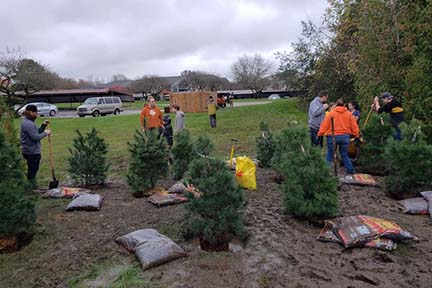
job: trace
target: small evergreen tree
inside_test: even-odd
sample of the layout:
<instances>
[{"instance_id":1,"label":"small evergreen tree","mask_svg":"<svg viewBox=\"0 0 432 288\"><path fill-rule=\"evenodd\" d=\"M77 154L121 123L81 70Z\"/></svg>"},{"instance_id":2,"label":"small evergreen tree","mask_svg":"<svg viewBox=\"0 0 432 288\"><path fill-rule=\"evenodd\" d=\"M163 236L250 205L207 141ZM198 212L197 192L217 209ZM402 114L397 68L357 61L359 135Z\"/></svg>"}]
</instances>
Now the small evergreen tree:
<instances>
[{"instance_id":1,"label":"small evergreen tree","mask_svg":"<svg viewBox=\"0 0 432 288\"><path fill-rule=\"evenodd\" d=\"M227 250L229 241L235 236L241 234L244 228L242 218L241 208L244 204L244 198L242 190L237 184L231 172L227 169L226 165L222 160L206 157L200 157L193 160L186 174L187 181L195 186L199 191L199 196L189 193L187 194L189 201L185 207L186 211L185 218L187 226L192 234L200 237L201 241L217 247L221 245L223 250ZM219 250L218 247L213 250Z\"/></svg>"},{"instance_id":2,"label":"small evergreen tree","mask_svg":"<svg viewBox=\"0 0 432 288\"><path fill-rule=\"evenodd\" d=\"M138 131L135 133L133 142L128 143L131 156L129 167L127 174L127 182L134 192L132 192L135 197L143 197L146 191L156 185L157 180L167 175L168 169L168 150L165 138L158 139L156 132L152 130L143 133Z\"/></svg>"},{"instance_id":3,"label":"small evergreen tree","mask_svg":"<svg viewBox=\"0 0 432 288\"><path fill-rule=\"evenodd\" d=\"M291 154L296 154L299 150L305 150L309 148L311 144L306 127L305 127L294 122L289 124L286 128L282 129L279 133L275 135L274 140L274 151L272 161L272 167L278 170L283 161L284 157L286 158Z\"/></svg>"},{"instance_id":4,"label":"small evergreen tree","mask_svg":"<svg viewBox=\"0 0 432 288\"><path fill-rule=\"evenodd\" d=\"M408 192L412 189L421 185L432 186L432 145L427 144L425 137L421 130L421 123L413 119L410 125L402 125L403 129L402 133L403 137L403 141L398 141L391 139L385 148L384 159L389 175L384 178L386 192L393 198L399 199L403 198L404 193Z\"/></svg>"},{"instance_id":5,"label":"small evergreen tree","mask_svg":"<svg viewBox=\"0 0 432 288\"><path fill-rule=\"evenodd\" d=\"M365 142L361 147L359 161L361 165L368 173L375 174L381 174L386 173L386 169L384 155L384 151L387 141L392 137L393 133L391 126L388 124L381 125L380 116L375 114L370 119L362 133L363 138ZM386 118L383 123L388 123L387 119L388 115L382 115L383 118Z\"/></svg>"},{"instance_id":6,"label":"small evergreen tree","mask_svg":"<svg viewBox=\"0 0 432 288\"><path fill-rule=\"evenodd\" d=\"M106 155L108 151L108 147L103 138L98 137L96 129L93 129L86 133L86 135L82 135L80 131L76 129L77 137L73 139L73 146L69 150L71 155L68 160L69 162L69 166L68 171L75 182L85 186L97 184L103 184L107 176L107 172L109 168L109 164L106 163Z\"/></svg>"},{"instance_id":7,"label":"small evergreen tree","mask_svg":"<svg viewBox=\"0 0 432 288\"><path fill-rule=\"evenodd\" d=\"M30 234L34 225L36 220L35 207L35 200L24 191L30 187L28 182L25 178L21 164L21 160L17 151L16 147L8 143L5 138L2 130L0 130L0 163L3 163L0 166L0 236L14 236L23 233Z\"/></svg>"},{"instance_id":8,"label":"small evergreen tree","mask_svg":"<svg viewBox=\"0 0 432 288\"><path fill-rule=\"evenodd\" d=\"M304 153L299 149L288 157L282 157L284 158L280 166L280 170L284 178L283 188L284 196L283 202L284 206L284 212L299 217L327 218L335 215L338 209L337 179L330 175L330 167L322 157L318 148L314 147L308 147Z\"/></svg>"},{"instance_id":9,"label":"small evergreen tree","mask_svg":"<svg viewBox=\"0 0 432 288\"><path fill-rule=\"evenodd\" d=\"M188 130L184 129L175 135L175 142L173 147L171 151L173 156L173 163L172 167L173 175L174 179L181 179L187 170L190 163L194 158L195 156L193 141Z\"/></svg>"},{"instance_id":10,"label":"small evergreen tree","mask_svg":"<svg viewBox=\"0 0 432 288\"><path fill-rule=\"evenodd\" d=\"M270 167L272 158L273 158L275 146L273 135L270 131L267 122L261 121L260 126L261 136L257 137L256 140L257 158L260 162L263 168L264 167Z\"/></svg>"},{"instance_id":11,"label":"small evergreen tree","mask_svg":"<svg viewBox=\"0 0 432 288\"><path fill-rule=\"evenodd\" d=\"M194 156L194 158L200 156L198 155L210 156L210 155L214 150L214 145L210 138L206 135L201 135L197 137L197 138L194 142L194 151L196 152Z\"/></svg>"},{"instance_id":12,"label":"small evergreen tree","mask_svg":"<svg viewBox=\"0 0 432 288\"><path fill-rule=\"evenodd\" d=\"M311 146L310 140L306 128L295 123L291 123L288 127L282 130L279 134L275 135L275 153L273 159L273 167L280 172L284 180L283 185L284 201L283 199L284 212L299 217L314 217L323 218L332 216L337 212L338 206L337 179L330 176L330 166L322 157L319 149Z\"/></svg>"}]
</instances>

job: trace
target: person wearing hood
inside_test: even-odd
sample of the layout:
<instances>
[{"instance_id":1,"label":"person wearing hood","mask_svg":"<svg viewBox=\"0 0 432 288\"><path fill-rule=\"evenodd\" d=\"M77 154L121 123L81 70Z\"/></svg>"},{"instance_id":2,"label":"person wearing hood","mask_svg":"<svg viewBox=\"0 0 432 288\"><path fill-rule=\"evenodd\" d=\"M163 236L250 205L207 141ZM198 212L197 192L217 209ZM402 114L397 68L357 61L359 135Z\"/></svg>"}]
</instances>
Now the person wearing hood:
<instances>
[{"instance_id":1,"label":"person wearing hood","mask_svg":"<svg viewBox=\"0 0 432 288\"><path fill-rule=\"evenodd\" d=\"M20 133L21 147L23 158L26 160L28 168L27 171L27 177L35 190L37 187L36 175L39 169L41 157L41 145L40 141L46 136L51 134L51 130L46 128L49 122L48 120L45 120L42 125L38 128L35 123L38 115L37 112L37 107L32 104L27 105L23 114L24 116L21 125Z\"/></svg>"},{"instance_id":2,"label":"person wearing hood","mask_svg":"<svg viewBox=\"0 0 432 288\"><path fill-rule=\"evenodd\" d=\"M336 102L336 106L325 118L322 123L318 132L318 136L327 135L327 153L326 160L331 164L333 160L333 144L332 137L335 137L336 143L339 147L340 155L347 173L350 174L354 174L354 171L352 163L348 156L348 146L350 142L350 136L359 137L359 128L356 120L350 111L345 107L342 99L338 99ZM332 118L334 125L334 134L332 130Z\"/></svg>"},{"instance_id":3,"label":"person wearing hood","mask_svg":"<svg viewBox=\"0 0 432 288\"><path fill-rule=\"evenodd\" d=\"M185 128L185 124L184 119L185 115L183 111L180 110L180 106L177 104L173 104L172 106L172 110L176 115L175 121L174 132L178 132L184 129Z\"/></svg>"},{"instance_id":4,"label":"person wearing hood","mask_svg":"<svg viewBox=\"0 0 432 288\"><path fill-rule=\"evenodd\" d=\"M318 96L314 98L311 102L309 106L308 115L308 126L310 130L311 143L318 146L323 147L323 138L318 136L317 133L320 127L320 126L326 115L326 111L330 105L326 104L328 97L328 92L324 90L319 92Z\"/></svg>"}]
</instances>

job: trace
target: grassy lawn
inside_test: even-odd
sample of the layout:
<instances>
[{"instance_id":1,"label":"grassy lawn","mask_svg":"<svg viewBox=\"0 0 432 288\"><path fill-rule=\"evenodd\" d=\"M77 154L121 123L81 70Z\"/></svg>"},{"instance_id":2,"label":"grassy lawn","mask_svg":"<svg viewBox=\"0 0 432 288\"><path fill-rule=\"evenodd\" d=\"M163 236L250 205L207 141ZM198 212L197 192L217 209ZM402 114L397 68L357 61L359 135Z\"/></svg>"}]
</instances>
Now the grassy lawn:
<instances>
[{"instance_id":1,"label":"grassy lawn","mask_svg":"<svg viewBox=\"0 0 432 288\"><path fill-rule=\"evenodd\" d=\"M207 113L186 113L186 126L193 136L208 134L215 144L217 157L228 158L231 145L231 137L239 140L236 150L236 155L248 155L255 158L255 139L259 134L259 121L267 121L271 129L275 131L284 127L288 121L295 120L306 122L306 114L297 108L298 104L297 99L282 99L265 105L247 106L234 109L220 109L217 113L217 128L210 129ZM111 163L110 175L124 175L127 170L129 159L129 155L127 142L131 140L135 131L139 128L138 115L121 115L117 116L76 118L50 118L52 129L51 143L53 147L56 176L61 180L67 177L68 158L70 154L68 149L72 146L72 139L76 137L76 129L84 133L95 127L99 132L99 136L104 138L109 146L108 158ZM50 176L48 145L47 139L42 139L42 157L41 166L38 176L40 184L48 183ZM44 117L37 119L38 125L43 121ZM20 119L15 123L19 127ZM173 121L174 115L170 114Z\"/></svg>"}]
</instances>

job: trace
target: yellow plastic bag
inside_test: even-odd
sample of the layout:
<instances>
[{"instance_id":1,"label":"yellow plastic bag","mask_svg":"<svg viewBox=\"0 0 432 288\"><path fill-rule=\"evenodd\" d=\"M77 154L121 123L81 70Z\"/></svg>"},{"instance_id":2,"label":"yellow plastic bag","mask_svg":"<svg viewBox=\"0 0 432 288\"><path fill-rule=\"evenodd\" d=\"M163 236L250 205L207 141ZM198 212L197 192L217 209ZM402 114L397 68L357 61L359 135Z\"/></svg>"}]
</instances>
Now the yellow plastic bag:
<instances>
[{"instance_id":1,"label":"yellow plastic bag","mask_svg":"<svg viewBox=\"0 0 432 288\"><path fill-rule=\"evenodd\" d=\"M239 156L241 157L236 157L236 180L240 186L244 187L244 188L252 190L256 190L256 167L254 163L251 158L244 156Z\"/></svg>"}]
</instances>

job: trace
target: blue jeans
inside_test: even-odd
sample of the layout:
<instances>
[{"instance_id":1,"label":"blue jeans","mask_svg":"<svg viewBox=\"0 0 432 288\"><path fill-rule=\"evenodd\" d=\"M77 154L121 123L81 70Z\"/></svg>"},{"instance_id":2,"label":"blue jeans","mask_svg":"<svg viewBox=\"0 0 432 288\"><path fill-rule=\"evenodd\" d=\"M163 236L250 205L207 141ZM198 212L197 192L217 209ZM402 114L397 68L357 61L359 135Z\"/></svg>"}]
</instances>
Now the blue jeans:
<instances>
[{"instance_id":1,"label":"blue jeans","mask_svg":"<svg viewBox=\"0 0 432 288\"><path fill-rule=\"evenodd\" d=\"M214 115L209 115L210 123L211 128L216 128L216 114L212 114Z\"/></svg>"},{"instance_id":2,"label":"blue jeans","mask_svg":"<svg viewBox=\"0 0 432 288\"><path fill-rule=\"evenodd\" d=\"M353 166L351 161L348 156L348 146L350 142L350 136L349 134L345 134L343 135L339 135L335 136L336 144L339 148L340 153L343 163L348 174L353 174L354 172ZM327 136L327 153L326 160L331 164L333 160L333 145L332 136Z\"/></svg>"},{"instance_id":3,"label":"blue jeans","mask_svg":"<svg viewBox=\"0 0 432 288\"><path fill-rule=\"evenodd\" d=\"M310 133L311 141L312 145L320 146L322 149L323 145L323 137L319 136L317 136L319 129L314 129L316 128L309 127L310 129Z\"/></svg>"}]
</instances>

